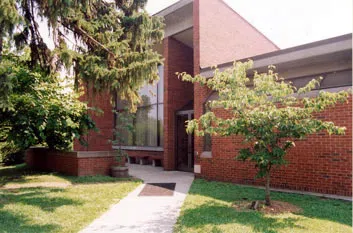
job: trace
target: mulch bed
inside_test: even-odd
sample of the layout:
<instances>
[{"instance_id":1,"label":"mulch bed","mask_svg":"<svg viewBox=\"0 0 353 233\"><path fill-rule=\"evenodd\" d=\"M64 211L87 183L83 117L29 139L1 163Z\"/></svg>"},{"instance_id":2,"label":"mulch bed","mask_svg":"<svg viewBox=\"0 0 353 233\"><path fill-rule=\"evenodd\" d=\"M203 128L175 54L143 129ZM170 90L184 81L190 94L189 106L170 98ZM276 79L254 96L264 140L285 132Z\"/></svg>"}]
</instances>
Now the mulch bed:
<instances>
[{"instance_id":1,"label":"mulch bed","mask_svg":"<svg viewBox=\"0 0 353 233\"><path fill-rule=\"evenodd\" d=\"M259 201L259 204L257 210L253 210L249 208L252 206L252 201L239 201L233 204L233 208L238 211L258 211L265 214L273 214L273 215L285 213L299 213L303 210L301 208L290 203L281 201L271 201L271 206L266 206L264 201Z\"/></svg>"}]
</instances>

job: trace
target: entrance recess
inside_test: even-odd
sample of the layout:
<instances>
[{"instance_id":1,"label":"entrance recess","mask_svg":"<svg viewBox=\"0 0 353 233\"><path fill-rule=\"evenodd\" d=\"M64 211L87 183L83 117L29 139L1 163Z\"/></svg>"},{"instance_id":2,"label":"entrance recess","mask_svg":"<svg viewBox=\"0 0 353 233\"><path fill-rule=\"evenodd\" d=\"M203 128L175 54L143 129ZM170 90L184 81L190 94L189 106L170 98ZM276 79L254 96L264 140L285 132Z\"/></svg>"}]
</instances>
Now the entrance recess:
<instances>
[{"instance_id":1,"label":"entrance recess","mask_svg":"<svg viewBox=\"0 0 353 233\"><path fill-rule=\"evenodd\" d=\"M176 169L182 171L193 172L194 162L194 134L190 135L186 133L186 121L189 120L193 119L194 115L194 111L192 110L188 110L184 111L178 111L176 115Z\"/></svg>"}]
</instances>

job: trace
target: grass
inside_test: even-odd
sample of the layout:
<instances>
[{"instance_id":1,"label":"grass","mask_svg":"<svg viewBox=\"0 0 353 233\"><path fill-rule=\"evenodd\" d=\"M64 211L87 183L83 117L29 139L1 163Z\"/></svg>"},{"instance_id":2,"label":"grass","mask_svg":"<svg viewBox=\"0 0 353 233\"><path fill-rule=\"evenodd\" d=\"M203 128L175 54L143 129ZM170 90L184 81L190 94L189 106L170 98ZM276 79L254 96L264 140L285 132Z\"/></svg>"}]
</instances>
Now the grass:
<instances>
[{"instance_id":1,"label":"grass","mask_svg":"<svg viewBox=\"0 0 353 233\"><path fill-rule=\"evenodd\" d=\"M260 189L235 185L227 183L214 182L210 182L200 179L196 179L193 183L191 188L182 208L181 212L174 230L175 233L184 232L191 233L198 232L203 233L208 232L217 233L221 232L230 233L250 233L254 232L269 233L322 233L326 232L333 233L352 233L352 203L345 201L326 199L313 196L272 192L271 196L273 200L278 200L288 202L302 208L301 214L293 214L289 213L276 215L267 215L253 211L237 211L231 206L237 201L241 201L245 198L252 200L260 200L264 198L264 190Z\"/></svg>"},{"instance_id":2,"label":"grass","mask_svg":"<svg viewBox=\"0 0 353 233\"><path fill-rule=\"evenodd\" d=\"M83 177L77 177L65 176L52 173L40 173L30 170L24 165L9 167L0 167L0 232L9 232L14 233L19 232L34 233L43 232L77 232L105 212L112 204L116 203L141 183L139 180L129 179L119 179L105 176Z\"/></svg>"}]
</instances>

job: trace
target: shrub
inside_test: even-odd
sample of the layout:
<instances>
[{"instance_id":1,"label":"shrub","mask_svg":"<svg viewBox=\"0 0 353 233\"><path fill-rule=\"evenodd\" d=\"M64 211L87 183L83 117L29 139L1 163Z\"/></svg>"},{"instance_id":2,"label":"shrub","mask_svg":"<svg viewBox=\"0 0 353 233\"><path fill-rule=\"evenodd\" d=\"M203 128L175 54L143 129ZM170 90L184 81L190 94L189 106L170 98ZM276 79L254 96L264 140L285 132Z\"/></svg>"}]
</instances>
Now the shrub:
<instances>
[{"instance_id":1,"label":"shrub","mask_svg":"<svg viewBox=\"0 0 353 233\"><path fill-rule=\"evenodd\" d=\"M7 166L12 165L20 164L24 162L25 153L24 151L20 151L18 152L12 153L5 155L4 156L2 159L2 163Z\"/></svg>"},{"instance_id":2,"label":"shrub","mask_svg":"<svg viewBox=\"0 0 353 233\"><path fill-rule=\"evenodd\" d=\"M90 130L95 128L95 124L88 114L88 105L79 101L79 94L73 91L67 85L63 85L63 82L58 75L45 72L40 68L37 69L29 68L26 58L26 52L21 58L10 53L3 57L0 68L0 78L7 81L0 82L0 89L7 89L7 95L6 101L1 101L0 112L0 140L16 148L16 152L21 151L38 144L45 145L52 149L63 150L68 150L72 149L74 138L86 145L86 143L83 136Z\"/></svg>"}]
</instances>

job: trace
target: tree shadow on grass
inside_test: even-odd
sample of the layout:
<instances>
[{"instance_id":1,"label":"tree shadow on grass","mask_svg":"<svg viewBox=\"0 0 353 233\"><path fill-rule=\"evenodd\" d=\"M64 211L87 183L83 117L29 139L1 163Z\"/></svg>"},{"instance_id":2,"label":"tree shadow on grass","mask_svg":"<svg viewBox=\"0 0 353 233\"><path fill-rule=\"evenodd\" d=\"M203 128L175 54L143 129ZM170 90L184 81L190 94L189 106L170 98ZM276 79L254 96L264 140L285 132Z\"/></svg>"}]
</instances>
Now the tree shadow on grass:
<instances>
[{"instance_id":1,"label":"tree shadow on grass","mask_svg":"<svg viewBox=\"0 0 353 233\"><path fill-rule=\"evenodd\" d=\"M26 176L33 175L37 175L52 174L50 173L41 171L37 171L30 168L25 164L21 164L15 166L7 167L0 169L0 188L10 182L21 183L25 183L29 181L25 179Z\"/></svg>"},{"instance_id":2,"label":"tree shadow on grass","mask_svg":"<svg viewBox=\"0 0 353 233\"><path fill-rule=\"evenodd\" d=\"M329 199L323 199L319 197L305 195L291 194L282 193L278 192L274 192L273 197L278 200L285 201L293 204L302 208L302 212L296 214L299 215L310 218L322 219L347 225L352 227L352 202L348 201Z\"/></svg>"},{"instance_id":3,"label":"tree shadow on grass","mask_svg":"<svg viewBox=\"0 0 353 233\"><path fill-rule=\"evenodd\" d=\"M107 176L102 175L90 176L72 176L61 174L56 172L52 172L40 171L33 169L29 168L26 164L20 164L22 165L13 166L6 168L0 168L0 188L4 187L8 183L12 182L10 183L21 184L30 182L25 176L36 175L53 175L61 178L69 182L74 185L91 184L102 184L115 183L132 182L130 181L137 182L141 182L141 180L136 178L131 177L127 178L118 178Z\"/></svg>"},{"instance_id":4,"label":"tree shadow on grass","mask_svg":"<svg viewBox=\"0 0 353 233\"><path fill-rule=\"evenodd\" d=\"M0 231L3 232L19 233L26 232L26 233L53 232L59 228L59 225L55 224L46 224L42 225L30 223L32 222L22 214L15 214L9 211L1 210L0 211Z\"/></svg>"},{"instance_id":5,"label":"tree shadow on grass","mask_svg":"<svg viewBox=\"0 0 353 233\"><path fill-rule=\"evenodd\" d=\"M181 220L184 226L195 228L201 227L205 225L212 225L213 227L212 232L222 232L218 229L218 225L235 223L251 227L254 232L277 233L279 229L289 228L291 229L296 228L305 229L301 226L296 224L298 219L291 217L278 219L276 218L266 216L261 213L253 211L237 211L232 208L217 203L213 201L210 201L196 208L190 209L185 210L181 216Z\"/></svg>"},{"instance_id":6,"label":"tree shadow on grass","mask_svg":"<svg viewBox=\"0 0 353 233\"><path fill-rule=\"evenodd\" d=\"M65 192L65 189L57 188L20 188L18 189L0 190L0 232L9 232L13 233L18 232L50 232L57 231L61 226L57 224L37 224L32 222L27 213L32 211L31 208L39 208L43 211L47 212L51 212L59 207L67 205L78 205L83 204L79 201L69 198L54 196L48 196L54 193ZM11 207L11 210L6 209L6 205L15 205L15 207ZM20 211L25 207L26 213ZM32 210L35 212L35 209Z\"/></svg>"},{"instance_id":7,"label":"tree shadow on grass","mask_svg":"<svg viewBox=\"0 0 353 233\"><path fill-rule=\"evenodd\" d=\"M271 196L273 200L285 201L295 205L301 208L303 212L296 214L298 215L312 218L323 219L351 226L352 222L352 203L346 201L327 199L322 199L318 197L306 195L295 194L276 192L271 192ZM193 184L189 192L189 194L204 196L232 203L246 199L247 200L264 200L265 193L263 189L241 186L230 183L214 182L210 182L200 179L196 179Z\"/></svg>"},{"instance_id":8,"label":"tree shadow on grass","mask_svg":"<svg viewBox=\"0 0 353 233\"><path fill-rule=\"evenodd\" d=\"M118 183L134 181L137 182L141 181L141 180L134 178L119 178L108 176L101 175L89 176L79 176L81 177L75 176L70 176L58 175L62 178L72 183L73 185L90 184Z\"/></svg>"},{"instance_id":9,"label":"tree shadow on grass","mask_svg":"<svg viewBox=\"0 0 353 233\"><path fill-rule=\"evenodd\" d=\"M11 203L20 203L26 205L38 207L44 211L48 211L49 212L53 211L57 208L66 205L81 205L82 202L68 198L60 197L53 197L47 196L51 193L61 192L65 192L65 189L57 188L19 188L21 189L0 190L0 208L5 205Z\"/></svg>"}]
</instances>

